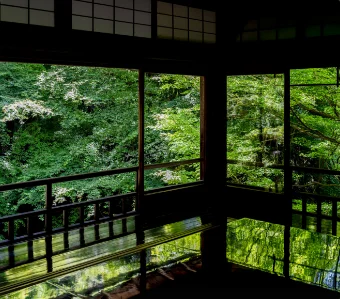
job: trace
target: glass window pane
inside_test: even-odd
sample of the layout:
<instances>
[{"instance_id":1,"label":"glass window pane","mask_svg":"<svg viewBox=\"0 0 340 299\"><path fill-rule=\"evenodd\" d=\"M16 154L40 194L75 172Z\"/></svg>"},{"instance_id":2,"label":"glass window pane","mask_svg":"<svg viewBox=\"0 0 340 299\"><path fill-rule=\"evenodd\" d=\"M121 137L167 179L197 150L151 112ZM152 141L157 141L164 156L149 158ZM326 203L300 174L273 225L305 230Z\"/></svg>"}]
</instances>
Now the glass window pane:
<instances>
[{"instance_id":1,"label":"glass window pane","mask_svg":"<svg viewBox=\"0 0 340 299\"><path fill-rule=\"evenodd\" d=\"M92 5L91 3L87 3L73 0L72 5L72 13L75 15L87 16L92 17Z\"/></svg>"},{"instance_id":2,"label":"glass window pane","mask_svg":"<svg viewBox=\"0 0 340 299\"><path fill-rule=\"evenodd\" d=\"M214 34L210 34L204 33L204 42L207 43L216 43L216 35Z\"/></svg>"},{"instance_id":3,"label":"glass window pane","mask_svg":"<svg viewBox=\"0 0 340 299\"><path fill-rule=\"evenodd\" d=\"M174 18L174 28L182 29L186 29L187 31L188 27L188 20L187 18L175 17Z\"/></svg>"},{"instance_id":4,"label":"glass window pane","mask_svg":"<svg viewBox=\"0 0 340 299\"><path fill-rule=\"evenodd\" d=\"M133 11L128 9L115 8L115 18L117 21L132 22L133 22Z\"/></svg>"},{"instance_id":5,"label":"glass window pane","mask_svg":"<svg viewBox=\"0 0 340 299\"><path fill-rule=\"evenodd\" d=\"M133 7L134 3L133 5L134 0L115 0L115 6L117 7L121 7L126 8L133 9Z\"/></svg>"},{"instance_id":6,"label":"glass window pane","mask_svg":"<svg viewBox=\"0 0 340 299\"><path fill-rule=\"evenodd\" d=\"M321 26L319 25L311 25L306 27L306 36L309 37L320 37L321 35Z\"/></svg>"},{"instance_id":7,"label":"glass window pane","mask_svg":"<svg viewBox=\"0 0 340 299\"><path fill-rule=\"evenodd\" d=\"M113 21L108 20L104 20L96 19L94 21L94 30L95 32L99 32L113 34Z\"/></svg>"},{"instance_id":8,"label":"glass window pane","mask_svg":"<svg viewBox=\"0 0 340 299\"><path fill-rule=\"evenodd\" d=\"M54 11L54 0L30 0L30 8L33 9L39 9L51 11Z\"/></svg>"},{"instance_id":9,"label":"glass window pane","mask_svg":"<svg viewBox=\"0 0 340 299\"><path fill-rule=\"evenodd\" d=\"M174 15L176 16L188 18L188 8L189 7L185 6L174 4Z\"/></svg>"},{"instance_id":10,"label":"glass window pane","mask_svg":"<svg viewBox=\"0 0 340 299\"><path fill-rule=\"evenodd\" d=\"M139 10L149 12L151 12L151 0L135 0L134 4L134 8L135 10Z\"/></svg>"},{"instance_id":11,"label":"glass window pane","mask_svg":"<svg viewBox=\"0 0 340 299\"><path fill-rule=\"evenodd\" d=\"M172 39L173 35L173 29L169 28L162 27L158 27L157 30L157 35L159 38Z\"/></svg>"},{"instance_id":12,"label":"glass window pane","mask_svg":"<svg viewBox=\"0 0 340 299\"><path fill-rule=\"evenodd\" d=\"M202 9L200 9L189 7L189 18L193 19L202 20L203 16L203 12Z\"/></svg>"},{"instance_id":13,"label":"glass window pane","mask_svg":"<svg viewBox=\"0 0 340 299\"><path fill-rule=\"evenodd\" d=\"M229 76L227 79L227 159L228 163L227 182L260 187L264 190L275 192L282 192L283 186L283 171L280 169L274 169L270 167L282 167L284 160L284 134L283 113L284 109L283 104L283 75L250 75L246 76Z\"/></svg>"},{"instance_id":14,"label":"glass window pane","mask_svg":"<svg viewBox=\"0 0 340 299\"><path fill-rule=\"evenodd\" d=\"M252 32L246 32L242 33L242 41L244 42L253 41L257 41L257 36L258 36L256 31Z\"/></svg>"},{"instance_id":15,"label":"glass window pane","mask_svg":"<svg viewBox=\"0 0 340 299\"><path fill-rule=\"evenodd\" d=\"M151 26L148 26L135 24L134 27L134 33L136 37L152 38L151 37Z\"/></svg>"},{"instance_id":16,"label":"glass window pane","mask_svg":"<svg viewBox=\"0 0 340 299\"><path fill-rule=\"evenodd\" d=\"M54 27L54 13L52 12L40 11L34 10L30 10L30 24L35 25L45 26L50 27Z\"/></svg>"},{"instance_id":17,"label":"glass window pane","mask_svg":"<svg viewBox=\"0 0 340 299\"><path fill-rule=\"evenodd\" d=\"M324 36L340 35L340 24L326 24L324 27Z\"/></svg>"},{"instance_id":18,"label":"glass window pane","mask_svg":"<svg viewBox=\"0 0 340 299\"><path fill-rule=\"evenodd\" d=\"M200 77L183 75L157 74L148 73L145 77L145 165L155 164L196 159L200 157ZM148 179L146 179L146 188L152 188L195 181L200 178L199 168L199 164L194 164L167 168L156 169L148 172Z\"/></svg>"},{"instance_id":19,"label":"glass window pane","mask_svg":"<svg viewBox=\"0 0 340 299\"><path fill-rule=\"evenodd\" d=\"M133 36L133 24L131 23L119 22L115 22L115 34L121 35L132 36Z\"/></svg>"},{"instance_id":20,"label":"glass window pane","mask_svg":"<svg viewBox=\"0 0 340 299\"><path fill-rule=\"evenodd\" d=\"M1 9L1 21L8 22L12 22L19 23L28 24L28 9L27 9L16 7L2 6Z\"/></svg>"},{"instance_id":21,"label":"glass window pane","mask_svg":"<svg viewBox=\"0 0 340 299\"><path fill-rule=\"evenodd\" d=\"M172 16L158 14L157 17L157 25L160 26L168 27L172 27Z\"/></svg>"},{"instance_id":22,"label":"glass window pane","mask_svg":"<svg viewBox=\"0 0 340 299\"><path fill-rule=\"evenodd\" d=\"M28 0L2 0L1 3L3 5L7 5L23 7L28 7Z\"/></svg>"},{"instance_id":23,"label":"glass window pane","mask_svg":"<svg viewBox=\"0 0 340 299\"><path fill-rule=\"evenodd\" d=\"M215 34L216 32L216 24L214 23L204 22L204 32L209 33Z\"/></svg>"},{"instance_id":24,"label":"glass window pane","mask_svg":"<svg viewBox=\"0 0 340 299\"><path fill-rule=\"evenodd\" d=\"M282 28L278 29L278 39L292 39L296 37L296 29L295 27L292 27L288 28Z\"/></svg>"},{"instance_id":25,"label":"glass window pane","mask_svg":"<svg viewBox=\"0 0 340 299\"><path fill-rule=\"evenodd\" d=\"M276 40L276 30L263 30L259 32L260 36L260 40Z\"/></svg>"},{"instance_id":26,"label":"glass window pane","mask_svg":"<svg viewBox=\"0 0 340 299\"><path fill-rule=\"evenodd\" d=\"M339 146L340 134L338 105L340 97L340 92L336 86L309 86L305 87L291 87L291 140L292 156L291 161L292 165L296 166L318 168L336 170L340 170L339 162L340 152Z\"/></svg>"},{"instance_id":27,"label":"glass window pane","mask_svg":"<svg viewBox=\"0 0 340 299\"><path fill-rule=\"evenodd\" d=\"M94 16L95 18L99 18L113 20L114 13L114 9L113 7L109 7L104 5L94 5Z\"/></svg>"},{"instance_id":28,"label":"glass window pane","mask_svg":"<svg viewBox=\"0 0 340 299\"><path fill-rule=\"evenodd\" d=\"M204 16L204 20L207 21L212 22L216 22L216 13L214 11L210 11L204 10L203 12Z\"/></svg>"},{"instance_id":29,"label":"glass window pane","mask_svg":"<svg viewBox=\"0 0 340 299\"><path fill-rule=\"evenodd\" d=\"M203 40L203 34L199 32L197 32L189 31L189 41L196 42L202 42Z\"/></svg>"},{"instance_id":30,"label":"glass window pane","mask_svg":"<svg viewBox=\"0 0 340 299\"><path fill-rule=\"evenodd\" d=\"M92 18L83 17L77 16L72 16L72 28L73 30L77 30L92 31Z\"/></svg>"},{"instance_id":31,"label":"glass window pane","mask_svg":"<svg viewBox=\"0 0 340 299\"><path fill-rule=\"evenodd\" d=\"M157 1L157 12L160 13L165 14L172 15L172 4L170 3L163 2L161 1Z\"/></svg>"},{"instance_id":32,"label":"glass window pane","mask_svg":"<svg viewBox=\"0 0 340 299\"><path fill-rule=\"evenodd\" d=\"M297 69L291 70L290 75L290 80L291 84L336 84L337 82L337 71L335 67L330 67L332 68L317 68L301 69Z\"/></svg>"},{"instance_id":33,"label":"glass window pane","mask_svg":"<svg viewBox=\"0 0 340 299\"><path fill-rule=\"evenodd\" d=\"M135 11L134 16L134 22L140 24L151 25L151 13L147 13L143 12Z\"/></svg>"},{"instance_id":34,"label":"glass window pane","mask_svg":"<svg viewBox=\"0 0 340 299\"><path fill-rule=\"evenodd\" d=\"M174 38L177 40L186 40L187 42L188 38L188 32L187 30L183 30L175 29L174 32Z\"/></svg>"}]
</instances>

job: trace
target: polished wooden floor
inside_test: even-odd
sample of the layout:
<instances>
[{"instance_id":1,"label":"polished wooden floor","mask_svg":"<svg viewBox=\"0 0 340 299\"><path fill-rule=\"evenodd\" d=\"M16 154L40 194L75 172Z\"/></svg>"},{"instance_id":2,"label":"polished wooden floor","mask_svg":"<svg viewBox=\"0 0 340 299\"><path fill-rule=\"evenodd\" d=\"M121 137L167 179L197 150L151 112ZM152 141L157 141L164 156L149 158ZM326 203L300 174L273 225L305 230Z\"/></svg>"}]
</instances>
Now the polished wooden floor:
<instances>
[{"instance_id":1,"label":"polished wooden floor","mask_svg":"<svg viewBox=\"0 0 340 299\"><path fill-rule=\"evenodd\" d=\"M268 299L277 298L331 298L340 298L340 293L316 286L310 285L300 282L285 279L285 278L255 270L245 268L235 265L228 264L213 273L205 273L201 268L201 261L198 259L186 263L185 265L179 264L169 268L165 268L161 271L157 270L152 272L147 275L147 290L144 295L139 294L138 287L138 280L136 279L128 282L119 290L109 294L105 293L96 297L96 299L106 299L149 298L153 299L170 298L178 299L187 298L260 298Z\"/></svg>"}]
</instances>

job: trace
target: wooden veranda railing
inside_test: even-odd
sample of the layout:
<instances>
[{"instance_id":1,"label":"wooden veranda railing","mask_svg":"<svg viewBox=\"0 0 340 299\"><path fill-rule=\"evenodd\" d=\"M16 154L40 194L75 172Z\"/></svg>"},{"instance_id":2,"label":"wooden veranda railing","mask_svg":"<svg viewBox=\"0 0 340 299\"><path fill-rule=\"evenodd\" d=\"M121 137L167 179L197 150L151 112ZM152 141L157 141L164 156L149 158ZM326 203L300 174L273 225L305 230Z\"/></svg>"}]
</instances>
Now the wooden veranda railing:
<instances>
[{"instance_id":1,"label":"wooden veranda railing","mask_svg":"<svg viewBox=\"0 0 340 299\"><path fill-rule=\"evenodd\" d=\"M302 230L307 228L307 217L316 217L316 232L322 232L322 220L327 220L332 222L332 235L337 236L338 230L338 222L340 222L340 218L338 214L338 204L340 201L340 193L338 197L330 196L314 193L303 192L299 191L292 185L291 198L301 200L302 210L292 210L292 214L297 214L302 216L301 226ZM292 175L293 172L310 173L314 173L324 175L329 175L340 176L340 171L327 169L295 166L285 166L280 164L266 165L262 163L257 163L245 162L234 160L227 160L227 164L231 164L236 165L249 167L273 169L280 169L284 171L284 175ZM266 189L262 187L252 186L228 182L227 185L230 186L262 191L266 191ZM322 202L331 202L331 215L322 214ZM315 213L307 211L307 203L308 199L313 199L316 203L316 211Z\"/></svg>"},{"instance_id":2,"label":"wooden veranda railing","mask_svg":"<svg viewBox=\"0 0 340 299\"><path fill-rule=\"evenodd\" d=\"M138 176L140 170L138 166L134 167L67 176L62 177L50 178L18 183L9 184L0 186L0 192L32 187L45 186L45 208L33 211L6 216L0 218L0 225L7 225L7 239L0 241L0 248L7 247L9 262L6 267L0 267L3 269L10 268L22 263L32 262L38 259L46 258L48 262L48 268L52 272L52 256L75 248L70 248L69 241L69 235L70 231L78 230L79 234L79 246L84 247L119 237L136 232L136 224L134 231L128 231L127 226L127 219L131 217L138 218L141 212L138 210L140 197L144 187L140 188L139 184L141 183ZM53 185L55 184L122 174L135 173L135 191L129 193L116 195L80 202L62 205L58 206L54 206L53 199ZM173 167L198 163L203 163L201 158L189 160L151 165L145 165L143 171L148 170ZM15 261L14 249L16 244L27 242L27 261L19 263ZM34 259L34 239L45 239L45 254ZM63 234L63 250L53 251L52 236L56 234ZM15 236L15 221L20 220L26 222L26 235ZM85 238L84 229L90 226L94 227L95 240L92 242L85 242ZM45 222L43 231L36 232L34 225L34 220L38 217L43 217ZM108 223L108 237L101 238L99 230L101 224ZM131 198L135 200L137 209L131 211L127 211L126 206L126 201ZM60 215L62 218L62 227L53 227L52 220L54 215ZM70 224L70 211L78 210L78 223ZM116 235L114 231L114 222L121 219L122 227L122 233ZM87 207L92 207L94 212L93 219L86 220L85 213ZM114 213L114 207L117 203L120 200L121 213ZM104 215L101 214L100 208L104 203L109 211Z\"/></svg>"}]
</instances>

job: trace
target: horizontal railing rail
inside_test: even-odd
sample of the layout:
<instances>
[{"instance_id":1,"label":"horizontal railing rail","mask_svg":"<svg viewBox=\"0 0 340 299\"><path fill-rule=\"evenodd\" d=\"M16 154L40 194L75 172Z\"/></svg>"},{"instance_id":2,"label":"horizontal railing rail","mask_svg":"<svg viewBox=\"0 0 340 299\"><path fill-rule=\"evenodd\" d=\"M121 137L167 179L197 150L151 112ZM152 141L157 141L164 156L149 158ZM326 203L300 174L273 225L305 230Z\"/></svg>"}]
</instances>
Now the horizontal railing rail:
<instances>
[{"instance_id":1,"label":"horizontal railing rail","mask_svg":"<svg viewBox=\"0 0 340 299\"><path fill-rule=\"evenodd\" d=\"M145 165L144 168L145 170L149 170L163 168L169 168L174 167L191 164L199 163L203 161L203 159L201 158L196 158L198 159L194 159L181 161L170 162L158 164L149 165Z\"/></svg>"},{"instance_id":2,"label":"horizontal railing rail","mask_svg":"<svg viewBox=\"0 0 340 299\"><path fill-rule=\"evenodd\" d=\"M0 192L31 187L43 186L43 185L60 183L72 181L88 179L106 176L108 176L126 173L134 172L138 171L138 167L129 167L131 168L126 168L110 170L106 170L97 172L83 174L79 174L67 176L58 177L29 181L3 185L0 185Z\"/></svg>"},{"instance_id":3,"label":"horizontal railing rail","mask_svg":"<svg viewBox=\"0 0 340 299\"><path fill-rule=\"evenodd\" d=\"M264 163L256 162L248 162L236 160L233 160L227 159L227 164L239 165L240 166L257 167L263 168L276 169L284 169L284 165L280 164L275 164L265 165Z\"/></svg>"},{"instance_id":4,"label":"horizontal railing rail","mask_svg":"<svg viewBox=\"0 0 340 299\"><path fill-rule=\"evenodd\" d=\"M113 200L123 199L127 197L137 196L137 192L131 192L129 193L128 193L101 198L93 200L86 201L68 204L57 206L52 207L52 212L58 212L71 209L89 206L89 205L93 205L99 203L104 203ZM40 209L34 211L26 212L12 215L1 217L0 218L0 222L7 222L11 220L17 220L30 217L43 215L47 213L47 209Z\"/></svg>"},{"instance_id":5,"label":"horizontal railing rail","mask_svg":"<svg viewBox=\"0 0 340 299\"><path fill-rule=\"evenodd\" d=\"M324 195L318 194L313 193L301 192L294 191L293 193L293 197L296 196L306 197L318 199L332 201L340 201L340 197L336 197ZM295 199L294 197L293 199Z\"/></svg>"},{"instance_id":6,"label":"horizontal railing rail","mask_svg":"<svg viewBox=\"0 0 340 299\"><path fill-rule=\"evenodd\" d=\"M302 172L313 173L325 174L332 175L340 175L340 171L336 170L325 169L321 168L301 167L297 166L296 166L290 166L290 169L294 171L298 171Z\"/></svg>"}]
</instances>

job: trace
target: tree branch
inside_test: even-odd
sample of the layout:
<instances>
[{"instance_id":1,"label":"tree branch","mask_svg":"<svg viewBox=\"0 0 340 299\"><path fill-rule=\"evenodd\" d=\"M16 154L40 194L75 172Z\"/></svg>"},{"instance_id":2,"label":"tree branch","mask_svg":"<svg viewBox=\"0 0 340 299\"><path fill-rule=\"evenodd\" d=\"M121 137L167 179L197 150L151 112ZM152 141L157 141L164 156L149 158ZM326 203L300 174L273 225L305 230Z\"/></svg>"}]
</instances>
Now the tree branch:
<instances>
[{"instance_id":1,"label":"tree branch","mask_svg":"<svg viewBox=\"0 0 340 299\"><path fill-rule=\"evenodd\" d=\"M324 140L326 140L336 144L340 145L340 143L337 139L333 138L331 138L321 133L320 131L316 130L313 129L309 127L299 118L297 114L292 107L291 110L294 115L298 121L303 127L309 131L308 135L315 137L318 137ZM300 128L291 124L291 126L300 131ZM314 135L311 135L312 133ZM309 134L310 132L311 134Z\"/></svg>"}]
</instances>

